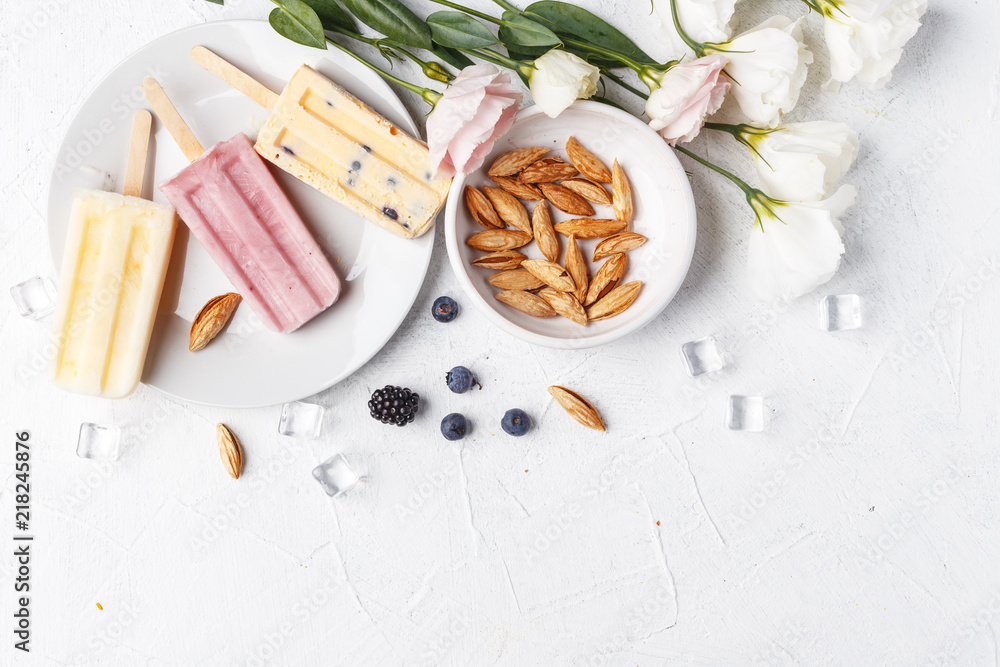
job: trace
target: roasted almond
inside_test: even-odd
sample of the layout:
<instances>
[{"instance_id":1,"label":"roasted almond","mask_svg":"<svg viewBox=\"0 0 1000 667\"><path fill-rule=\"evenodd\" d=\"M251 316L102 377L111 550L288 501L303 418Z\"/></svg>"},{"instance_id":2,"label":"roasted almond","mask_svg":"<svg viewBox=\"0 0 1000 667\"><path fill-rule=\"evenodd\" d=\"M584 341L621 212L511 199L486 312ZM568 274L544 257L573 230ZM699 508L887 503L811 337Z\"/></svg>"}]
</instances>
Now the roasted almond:
<instances>
[{"instance_id":1,"label":"roasted almond","mask_svg":"<svg viewBox=\"0 0 1000 667\"><path fill-rule=\"evenodd\" d=\"M590 216L594 214L594 209L586 199L567 188L557 183L541 182L537 185L547 200L553 204L556 208L571 215L586 216Z\"/></svg>"},{"instance_id":2,"label":"roasted almond","mask_svg":"<svg viewBox=\"0 0 1000 667\"><path fill-rule=\"evenodd\" d=\"M617 286L587 309L588 319L593 320L600 320L615 316L623 312L632 305L638 296L642 285L642 281L634 281Z\"/></svg>"},{"instance_id":3,"label":"roasted almond","mask_svg":"<svg viewBox=\"0 0 1000 667\"><path fill-rule=\"evenodd\" d=\"M492 180L501 188L522 200L531 201L537 201L544 198L540 190L534 185L522 182L518 178L509 176L491 176Z\"/></svg>"},{"instance_id":4,"label":"roasted almond","mask_svg":"<svg viewBox=\"0 0 1000 667\"><path fill-rule=\"evenodd\" d=\"M551 216L546 201L542 200L535 204L532 214L532 221L533 233L536 244L543 256L550 261L554 262L558 261L559 249L558 238L552 224Z\"/></svg>"},{"instance_id":5,"label":"roasted almond","mask_svg":"<svg viewBox=\"0 0 1000 667\"><path fill-rule=\"evenodd\" d=\"M577 174L577 170L573 165L569 164L558 158L544 158L531 164L522 171L519 177L522 182L527 183L553 182L565 178L569 178Z\"/></svg>"},{"instance_id":6,"label":"roasted almond","mask_svg":"<svg viewBox=\"0 0 1000 667\"><path fill-rule=\"evenodd\" d=\"M526 210L516 197L502 189L484 186L483 189L493 208L503 221L509 225L526 232L531 233L531 224Z\"/></svg>"},{"instance_id":7,"label":"roasted almond","mask_svg":"<svg viewBox=\"0 0 1000 667\"><path fill-rule=\"evenodd\" d=\"M606 431L605 424L592 404L579 394L562 386L549 386L548 391L570 416L586 427L601 431Z\"/></svg>"},{"instance_id":8,"label":"roasted almond","mask_svg":"<svg viewBox=\"0 0 1000 667\"><path fill-rule=\"evenodd\" d=\"M579 172L591 180L601 183L612 183L612 174L604 163L578 142L572 135L566 143L567 154L571 162Z\"/></svg>"},{"instance_id":9,"label":"roasted almond","mask_svg":"<svg viewBox=\"0 0 1000 667\"><path fill-rule=\"evenodd\" d=\"M554 262L547 260L541 260L529 259L522 262L521 268L527 271L550 287L563 292L575 292L576 287L567 270Z\"/></svg>"},{"instance_id":10,"label":"roasted almond","mask_svg":"<svg viewBox=\"0 0 1000 667\"><path fill-rule=\"evenodd\" d=\"M624 221L626 224L631 223L634 210L632 193L632 189L628 178L616 159L613 164L612 199L612 205L614 214L616 219Z\"/></svg>"},{"instance_id":11,"label":"roasted almond","mask_svg":"<svg viewBox=\"0 0 1000 667\"><path fill-rule=\"evenodd\" d=\"M583 302L584 306L589 306L602 298L618 285L624 275L627 265L627 255L619 253L610 257L598 270L591 281L586 297Z\"/></svg>"},{"instance_id":12,"label":"roasted almond","mask_svg":"<svg viewBox=\"0 0 1000 667\"><path fill-rule=\"evenodd\" d=\"M488 171L489 176L508 176L516 174L520 172L546 154L550 149L539 147L524 147L504 154L497 158L490 167Z\"/></svg>"},{"instance_id":13,"label":"roasted almond","mask_svg":"<svg viewBox=\"0 0 1000 667\"><path fill-rule=\"evenodd\" d=\"M465 198L467 206L471 214L478 224L487 229L497 229L505 226L487 197L475 187L467 185L465 189Z\"/></svg>"},{"instance_id":14,"label":"roasted almond","mask_svg":"<svg viewBox=\"0 0 1000 667\"><path fill-rule=\"evenodd\" d=\"M573 235L580 239L591 239L607 237L625 231L628 224L620 220L589 218L575 218L554 225L555 231L566 236Z\"/></svg>"},{"instance_id":15,"label":"roasted almond","mask_svg":"<svg viewBox=\"0 0 1000 667\"><path fill-rule=\"evenodd\" d=\"M539 289L545 286L544 282L532 273L523 268L512 269L500 271L489 277L488 282L493 286L502 290L522 290L526 291Z\"/></svg>"},{"instance_id":16,"label":"roasted almond","mask_svg":"<svg viewBox=\"0 0 1000 667\"><path fill-rule=\"evenodd\" d=\"M586 312L580 303L573 294L551 288L544 288L537 293L547 302L556 313L583 326L587 325L587 319Z\"/></svg>"},{"instance_id":17,"label":"roasted almond","mask_svg":"<svg viewBox=\"0 0 1000 667\"><path fill-rule=\"evenodd\" d=\"M536 295L529 292L521 291L502 291L494 295L496 299L518 310L534 317L543 318L552 317L557 314L552 308L547 301Z\"/></svg>"},{"instance_id":18,"label":"roasted almond","mask_svg":"<svg viewBox=\"0 0 1000 667\"><path fill-rule=\"evenodd\" d=\"M491 253L482 256L472 261L473 265L497 271L515 269L519 267L522 261L526 259L525 255L515 250L506 250Z\"/></svg>"},{"instance_id":19,"label":"roasted almond","mask_svg":"<svg viewBox=\"0 0 1000 667\"><path fill-rule=\"evenodd\" d=\"M592 203L602 205L612 205L612 200L611 196L604 186L589 180L581 178L564 179L559 184Z\"/></svg>"},{"instance_id":20,"label":"roasted almond","mask_svg":"<svg viewBox=\"0 0 1000 667\"><path fill-rule=\"evenodd\" d=\"M519 248L531 243L532 235L524 231L503 229L488 229L472 235L467 241L467 245L481 251L488 252L494 252Z\"/></svg>"},{"instance_id":21,"label":"roasted almond","mask_svg":"<svg viewBox=\"0 0 1000 667\"><path fill-rule=\"evenodd\" d=\"M593 258L594 262L614 254L627 252L639 247L645 243L647 239L645 236L634 232L623 232L606 238L600 241L595 248Z\"/></svg>"},{"instance_id":22,"label":"roasted almond","mask_svg":"<svg viewBox=\"0 0 1000 667\"><path fill-rule=\"evenodd\" d=\"M230 428L221 423L217 423L217 442L220 456L227 471L230 476L235 479L239 478L242 470L243 462L242 448L238 440Z\"/></svg>"},{"instance_id":23,"label":"roasted almond","mask_svg":"<svg viewBox=\"0 0 1000 667\"><path fill-rule=\"evenodd\" d=\"M234 293L226 293L209 300L197 314L192 322L189 341L189 351L197 351L202 349L219 334L231 317L242 299L241 295Z\"/></svg>"},{"instance_id":24,"label":"roasted almond","mask_svg":"<svg viewBox=\"0 0 1000 667\"><path fill-rule=\"evenodd\" d=\"M575 236L570 235L567 240L567 245L565 257L565 265L567 270L575 285L574 293L578 301L583 302L587 294L589 281L589 270L587 264L584 259L578 243Z\"/></svg>"}]
</instances>

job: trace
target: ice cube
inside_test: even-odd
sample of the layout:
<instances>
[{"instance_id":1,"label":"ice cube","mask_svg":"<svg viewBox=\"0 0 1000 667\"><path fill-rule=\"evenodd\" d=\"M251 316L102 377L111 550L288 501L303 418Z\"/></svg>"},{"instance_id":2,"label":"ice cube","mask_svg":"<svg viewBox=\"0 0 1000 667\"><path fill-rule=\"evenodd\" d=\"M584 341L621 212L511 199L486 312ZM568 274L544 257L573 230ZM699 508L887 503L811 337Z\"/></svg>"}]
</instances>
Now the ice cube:
<instances>
[{"instance_id":1,"label":"ice cube","mask_svg":"<svg viewBox=\"0 0 1000 667\"><path fill-rule=\"evenodd\" d=\"M98 460L111 461L117 460L120 456L121 429L116 426L110 426L86 422L81 424L78 441L77 455L83 458Z\"/></svg>"},{"instance_id":2,"label":"ice cube","mask_svg":"<svg viewBox=\"0 0 1000 667\"><path fill-rule=\"evenodd\" d=\"M681 349L683 358L690 376L695 377L720 370L725 366L725 362L713 337L710 336L682 344Z\"/></svg>"},{"instance_id":3,"label":"ice cube","mask_svg":"<svg viewBox=\"0 0 1000 667\"><path fill-rule=\"evenodd\" d=\"M11 295L21 315L26 318L33 320L41 320L51 315L55 308L56 288L53 282L49 279L36 276L11 288Z\"/></svg>"},{"instance_id":4,"label":"ice cube","mask_svg":"<svg viewBox=\"0 0 1000 667\"><path fill-rule=\"evenodd\" d=\"M319 405L302 402L292 402L283 405L278 427L279 434L292 437L315 439L321 434L325 408Z\"/></svg>"},{"instance_id":5,"label":"ice cube","mask_svg":"<svg viewBox=\"0 0 1000 667\"><path fill-rule=\"evenodd\" d=\"M727 425L729 429L734 430L757 432L763 431L764 425L763 399L758 396L731 395L729 399L727 418Z\"/></svg>"},{"instance_id":6,"label":"ice cube","mask_svg":"<svg viewBox=\"0 0 1000 667\"><path fill-rule=\"evenodd\" d=\"M820 303L820 328L826 331L841 331L857 329L862 326L861 297L855 294L847 295L829 295L823 298Z\"/></svg>"},{"instance_id":7,"label":"ice cube","mask_svg":"<svg viewBox=\"0 0 1000 667\"><path fill-rule=\"evenodd\" d=\"M341 454L336 454L313 469L312 474L316 480L320 483L327 495L334 497L338 496L356 485L360 477L351 469Z\"/></svg>"}]
</instances>

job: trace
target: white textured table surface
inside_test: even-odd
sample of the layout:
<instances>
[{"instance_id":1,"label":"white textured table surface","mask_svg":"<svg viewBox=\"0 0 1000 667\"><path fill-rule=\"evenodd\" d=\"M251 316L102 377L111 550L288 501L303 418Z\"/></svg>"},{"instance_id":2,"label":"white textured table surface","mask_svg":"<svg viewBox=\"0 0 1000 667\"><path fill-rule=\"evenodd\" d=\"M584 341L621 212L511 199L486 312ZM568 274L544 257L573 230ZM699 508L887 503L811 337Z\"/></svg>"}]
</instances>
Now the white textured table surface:
<instances>
[{"instance_id":1,"label":"white textured table surface","mask_svg":"<svg viewBox=\"0 0 1000 667\"><path fill-rule=\"evenodd\" d=\"M329 409L321 440L296 441L276 435L279 409L231 411L176 404L145 387L123 402L89 400L58 392L36 368L49 325L20 319L6 294L0 301L4 451L0 519L0 664L65 665L828 665L977 665L997 662L1000 587L997 489L1000 379L997 178L1000 8L988 1L936 1L888 87L875 92L850 84L838 96L820 91L827 69L817 16L807 26L818 59L794 119L843 119L859 130L863 147L851 180L861 193L847 220L846 257L840 274L819 292L778 311L755 304L743 283L749 216L738 192L701 168L691 167L701 220L694 264L679 297L657 321L635 336L599 350L560 352L530 347L493 330L471 307L446 327L427 313L435 296L458 291L440 239L425 287L404 326L380 354L352 378L314 398ZM43 205L54 152L77 108L103 75L139 46L176 28L219 18L264 17L271 5L263 0L232 0L225 9L197 0L161 3L51 0L11 3L0 16L1 164L2 288L37 274L52 275ZM13 433L33 433L32 653L13 651ZM368 393L387 382L409 385L425 396L425 414L405 431L377 425L365 413ZM117 423L127 430L125 453L117 464L95 464L74 455L80 422ZM855 292L864 298L866 327L832 335L816 328L819 296ZM657 24L644 1L583 2L609 17L656 56ZM697 382L687 377L677 354L681 342L714 334L731 357L727 369ZM544 393L555 382L592 396L610 426L605 436L576 427ZM312 467L338 450L367 478L349 494L330 501L309 475ZM727 397L740 393L764 396L769 422L764 434L731 433L723 426ZM222 473L213 438L218 420L242 434L247 451L244 478L235 483ZM717 135L692 146L749 177L749 158ZM452 396L441 379L456 363L472 367L483 380L482 392ZM527 408L539 426L522 440L504 436L497 421L508 407ZM457 446L438 435L439 418L460 410L474 421L474 435ZM738 7L742 26L752 25L769 8L802 14L802 3L779 0Z\"/></svg>"}]
</instances>

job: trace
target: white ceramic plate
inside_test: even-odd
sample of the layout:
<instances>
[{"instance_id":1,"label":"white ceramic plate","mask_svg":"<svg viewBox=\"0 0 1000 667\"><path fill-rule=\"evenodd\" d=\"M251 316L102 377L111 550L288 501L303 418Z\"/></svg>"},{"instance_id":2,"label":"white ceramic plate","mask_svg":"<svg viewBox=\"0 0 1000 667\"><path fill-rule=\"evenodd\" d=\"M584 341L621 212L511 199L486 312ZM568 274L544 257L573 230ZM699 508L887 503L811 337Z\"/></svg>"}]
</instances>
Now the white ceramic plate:
<instances>
[{"instance_id":1,"label":"white ceramic plate","mask_svg":"<svg viewBox=\"0 0 1000 667\"><path fill-rule=\"evenodd\" d=\"M433 247L433 230L417 240L403 240L373 225L280 170L271 168L332 262L344 285L339 302L295 333L282 335L265 330L244 303L224 333L204 350L193 354L187 350L191 320L208 298L232 290L232 286L198 242L180 225L142 381L178 398L205 404L233 407L268 406L310 396L347 377L374 356L392 336L412 306L426 274ZM193 62L188 55L193 45L205 45L279 92L299 66L307 62L414 135L417 129L399 99L379 77L337 50L321 51L294 44L276 34L265 21L226 21L199 25L167 35L136 52L103 80L79 111L59 151L50 189L49 208L50 243L57 271L61 264L72 190L76 187L102 187L103 171L113 176L113 189L120 191L134 110L148 107L139 86L145 76L156 76L205 147L244 131L253 139L269 113ZM167 203L155 186L189 164L164 128L156 120L144 196Z\"/></svg>"},{"instance_id":2,"label":"white ceramic plate","mask_svg":"<svg viewBox=\"0 0 1000 667\"><path fill-rule=\"evenodd\" d=\"M692 260L696 235L696 211L690 186L681 164L667 144L638 118L606 104L580 101L553 120L533 106L520 111L511 131L497 143L481 170L453 182L446 209L446 242L452 266L470 300L499 328L527 342L550 347L567 349L595 347L623 338L656 318L673 298L683 281ZM465 244L466 238L483 229L471 217L463 200L466 182L477 187L492 184L485 172L497 156L519 147L532 146L552 147L552 154L566 159L564 144L571 134L609 166L616 157L630 178L634 194L635 214L631 230L649 237L643 246L629 253L629 267L623 281L643 280L644 284L637 301L623 314L582 327L562 317L537 319L507 306L493 298L497 290L486 281L493 272L470 265L471 261L482 254ZM579 242L593 274L599 265L590 262L597 240ZM610 207L595 206L597 217L613 218ZM534 244L520 250L532 258L542 258ZM574 218L551 207L554 222ZM560 236L561 252L565 253L565 239Z\"/></svg>"}]
</instances>

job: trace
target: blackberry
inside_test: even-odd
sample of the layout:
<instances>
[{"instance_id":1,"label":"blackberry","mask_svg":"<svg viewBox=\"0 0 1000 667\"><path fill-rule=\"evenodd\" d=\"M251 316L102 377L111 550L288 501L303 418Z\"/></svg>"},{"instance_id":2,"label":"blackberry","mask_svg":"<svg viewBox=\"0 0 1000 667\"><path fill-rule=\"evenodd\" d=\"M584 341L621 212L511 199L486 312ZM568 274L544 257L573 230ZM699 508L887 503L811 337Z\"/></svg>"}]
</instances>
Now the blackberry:
<instances>
[{"instance_id":1,"label":"blackberry","mask_svg":"<svg viewBox=\"0 0 1000 667\"><path fill-rule=\"evenodd\" d=\"M418 410L419 404L419 395L407 388L397 386L388 385L373 392L368 404L371 416L385 424L391 423L401 427L413 421Z\"/></svg>"}]
</instances>

